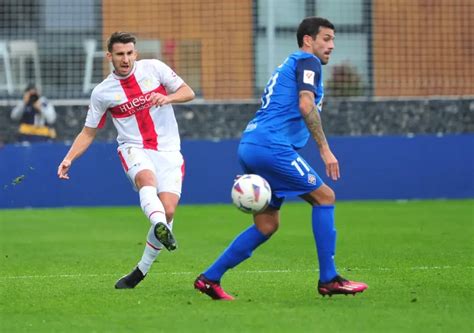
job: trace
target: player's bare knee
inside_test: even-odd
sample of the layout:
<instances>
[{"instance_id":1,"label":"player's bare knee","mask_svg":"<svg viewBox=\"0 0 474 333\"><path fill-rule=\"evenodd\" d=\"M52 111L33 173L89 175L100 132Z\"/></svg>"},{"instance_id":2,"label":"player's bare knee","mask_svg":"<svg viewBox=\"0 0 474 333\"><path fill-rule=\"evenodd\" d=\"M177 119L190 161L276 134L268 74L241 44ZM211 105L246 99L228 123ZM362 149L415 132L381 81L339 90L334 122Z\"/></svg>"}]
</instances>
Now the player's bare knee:
<instances>
[{"instance_id":1,"label":"player's bare knee","mask_svg":"<svg viewBox=\"0 0 474 333\"><path fill-rule=\"evenodd\" d=\"M266 222L268 223L258 223L260 224L255 223L258 230L263 234L268 237L269 237L277 231L279 226L279 223L270 223Z\"/></svg>"},{"instance_id":2,"label":"player's bare knee","mask_svg":"<svg viewBox=\"0 0 474 333\"><path fill-rule=\"evenodd\" d=\"M143 170L139 172L138 172L136 176L135 177L135 183L137 188L139 189L144 186L156 186L156 178L154 174L151 170Z\"/></svg>"},{"instance_id":3,"label":"player's bare knee","mask_svg":"<svg viewBox=\"0 0 474 333\"><path fill-rule=\"evenodd\" d=\"M321 205L331 205L335 204L336 198L335 193L330 187L326 186L325 185L324 191L320 192L318 198L318 204Z\"/></svg>"},{"instance_id":4,"label":"player's bare knee","mask_svg":"<svg viewBox=\"0 0 474 333\"><path fill-rule=\"evenodd\" d=\"M334 204L336 200L335 193L330 187L324 184L316 190L312 192L308 195L305 195L303 198L307 201L311 203L313 205L332 205Z\"/></svg>"},{"instance_id":5,"label":"player's bare knee","mask_svg":"<svg viewBox=\"0 0 474 333\"><path fill-rule=\"evenodd\" d=\"M271 207L267 207L267 209L261 213L255 214L254 217L254 222L258 230L265 235L269 237L277 231L279 226L279 210Z\"/></svg>"},{"instance_id":6,"label":"player's bare knee","mask_svg":"<svg viewBox=\"0 0 474 333\"><path fill-rule=\"evenodd\" d=\"M278 229L279 225L279 212L275 210L268 210L263 213L254 215L254 222L258 230L266 236L270 236L275 233Z\"/></svg>"},{"instance_id":7,"label":"player's bare knee","mask_svg":"<svg viewBox=\"0 0 474 333\"><path fill-rule=\"evenodd\" d=\"M278 230L279 226L279 222L277 222L272 224L269 226L270 232L266 235L270 235L274 233Z\"/></svg>"}]
</instances>

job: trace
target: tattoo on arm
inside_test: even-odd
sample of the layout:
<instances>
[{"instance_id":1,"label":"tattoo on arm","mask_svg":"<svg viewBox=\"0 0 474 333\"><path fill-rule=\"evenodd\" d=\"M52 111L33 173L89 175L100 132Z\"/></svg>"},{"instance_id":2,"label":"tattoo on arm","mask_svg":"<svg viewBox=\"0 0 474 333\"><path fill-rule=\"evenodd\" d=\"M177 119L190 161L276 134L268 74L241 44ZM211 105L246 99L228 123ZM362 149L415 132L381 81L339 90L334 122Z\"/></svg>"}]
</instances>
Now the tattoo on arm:
<instances>
[{"instance_id":1,"label":"tattoo on arm","mask_svg":"<svg viewBox=\"0 0 474 333\"><path fill-rule=\"evenodd\" d=\"M311 110L311 111L304 115L303 118L306 124L306 125L315 141L317 142L319 148L320 148L325 145L328 145L327 140L323 131L321 119L319 113L315 107Z\"/></svg>"}]
</instances>

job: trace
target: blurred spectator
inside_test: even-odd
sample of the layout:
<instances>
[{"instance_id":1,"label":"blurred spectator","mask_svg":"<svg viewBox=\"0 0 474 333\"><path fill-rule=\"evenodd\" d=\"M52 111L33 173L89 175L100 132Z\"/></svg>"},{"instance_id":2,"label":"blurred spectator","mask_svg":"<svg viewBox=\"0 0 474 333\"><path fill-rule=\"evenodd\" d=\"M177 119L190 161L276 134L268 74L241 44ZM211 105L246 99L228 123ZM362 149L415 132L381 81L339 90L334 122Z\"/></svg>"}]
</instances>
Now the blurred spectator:
<instances>
[{"instance_id":1,"label":"blurred spectator","mask_svg":"<svg viewBox=\"0 0 474 333\"><path fill-rule=\"evenodd\" d=\"M18 140L32 142L47 141L56 138L56 134L55 130L52 126L56 119L56 112L52 104L43 96L42 97L34 84L29 84L25 90L23 97L23 101L18 104L11 112L11 118L20 122L18 133Z\"/></svg>"}]
</instances>

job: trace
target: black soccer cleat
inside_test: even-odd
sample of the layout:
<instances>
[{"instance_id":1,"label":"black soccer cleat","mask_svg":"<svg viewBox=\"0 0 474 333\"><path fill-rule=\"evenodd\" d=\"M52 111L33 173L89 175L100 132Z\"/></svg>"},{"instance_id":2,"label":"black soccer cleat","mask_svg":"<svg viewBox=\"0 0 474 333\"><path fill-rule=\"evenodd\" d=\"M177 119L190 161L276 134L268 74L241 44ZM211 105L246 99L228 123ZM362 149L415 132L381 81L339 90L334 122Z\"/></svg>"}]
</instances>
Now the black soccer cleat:
<instances>
[{"instance_id":1,"label":"black soccer cleat","mask_svg":"<svg viewBox=\"0 0 474 333\"><path fill-rule=\"evenodd\" d=\"M172 232L166 224L162 222L158 222L154 227L154 232L155 236L163 245L168 251L172 251L176 249L177 247L177 243Z\"/></svg>"},{"instance_id":2,"label":"black soccer cleat","mask_svg":"<svg viewBox=\"0 0 474 333\"><path fill-rule=\"evenodd\" d=\"M116 282L115 287L117 289L132 289L138 284L145 278L146 274L144 276L143 274L137 266L131 273L123 277Z\"/></svg>"}]
</instances>

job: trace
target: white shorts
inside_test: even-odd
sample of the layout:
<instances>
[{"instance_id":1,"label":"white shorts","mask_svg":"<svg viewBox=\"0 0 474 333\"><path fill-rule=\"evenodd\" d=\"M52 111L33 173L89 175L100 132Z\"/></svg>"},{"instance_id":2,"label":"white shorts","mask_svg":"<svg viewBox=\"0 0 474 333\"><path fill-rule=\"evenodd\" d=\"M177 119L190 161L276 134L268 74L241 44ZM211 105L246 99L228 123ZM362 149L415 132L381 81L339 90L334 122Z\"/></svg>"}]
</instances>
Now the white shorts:
<instances>
[{"instance_id":1,"label":"white shorts","mask_svg":"<svg viewBox=\"0 0 474 333\"><path fill-rule=\"evenodd\" d=\"M157 181L156 187L158 193L165 192L173 193L179 196L181 195L182 183L184 175L184 162L182 154L178 151L169 152L163 151L159 151L122 145L118 148L118 152L123 168L132 184L135 191L137 191L135 180L137 173L143 170L150 170L155 174Z\"/></svg>"}]
</instances>

